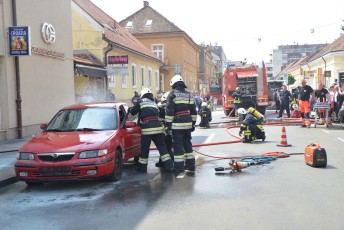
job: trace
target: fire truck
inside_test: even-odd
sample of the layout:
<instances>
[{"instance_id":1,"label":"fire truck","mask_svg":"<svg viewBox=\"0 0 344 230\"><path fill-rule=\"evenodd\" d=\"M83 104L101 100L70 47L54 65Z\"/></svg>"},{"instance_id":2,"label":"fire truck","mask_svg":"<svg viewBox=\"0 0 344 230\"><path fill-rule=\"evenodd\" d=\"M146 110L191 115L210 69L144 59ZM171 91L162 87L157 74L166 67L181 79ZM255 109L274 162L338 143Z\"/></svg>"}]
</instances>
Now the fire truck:
<instances>
[{"instance_id":1,"label":"fire truck","mask_svg":"<svg viewBox=\"0 0 344 230\"><path fill-rule=\"evenodd\" d=\"M268 93L266 71L264 63L262 67L255 66L245 67L233 67L227 66L222 77L222 85L223 109L226 116L235 116L235 112L234 101L232 95L236 88L236 87L240 87L241 91L243 108L248 109L249 107L253 107L262 114L264 115L266 108L268 105Z\"/></svg>"}]
</instances>

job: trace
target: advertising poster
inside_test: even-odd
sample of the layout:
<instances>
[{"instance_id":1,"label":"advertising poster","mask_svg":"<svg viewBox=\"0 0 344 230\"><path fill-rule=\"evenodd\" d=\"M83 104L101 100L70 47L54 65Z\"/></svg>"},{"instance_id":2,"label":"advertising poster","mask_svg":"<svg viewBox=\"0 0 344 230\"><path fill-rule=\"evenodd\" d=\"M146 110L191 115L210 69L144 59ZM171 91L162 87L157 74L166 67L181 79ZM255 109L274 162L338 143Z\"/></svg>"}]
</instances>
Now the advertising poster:
<instances>
[{"instance_id":1,"label":"advertising poster","mask_svg":"<svg viewBox=\"0 0 344 230\"><path fill-rule=\"evenodd\" d=\"M18 26L14 27L9 27L9 54L12 56L20 56L31 55L31 48L30 31L30 27L26 26Z\"/></svg>"}]
</instances>

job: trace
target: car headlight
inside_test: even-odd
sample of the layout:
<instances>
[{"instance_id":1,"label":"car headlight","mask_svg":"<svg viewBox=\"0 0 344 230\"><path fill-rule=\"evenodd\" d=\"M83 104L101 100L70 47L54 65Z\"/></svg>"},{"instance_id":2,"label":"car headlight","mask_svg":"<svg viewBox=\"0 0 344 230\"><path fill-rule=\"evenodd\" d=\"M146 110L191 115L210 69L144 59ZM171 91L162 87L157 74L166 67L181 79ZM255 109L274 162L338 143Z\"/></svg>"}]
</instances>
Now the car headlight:
<instances>
[{"instance_id":1,"label":"car headlight","mask_svg":"<svg viewBox=\"0 0 344 230\"><path fill-rule=\"evenodd\" d=\"M33 153L25 152L20 152L17 157L18 160L34 160L34 155Z\"/></svg>"},{"instance_id":2,"label":"car headlight","mask_svg":"<svg viewBox=\"0 0 344 230\"><path fill-rule=\"evenodd\" d=\"M107 148L102 150L92 150L84 151L79 154L79 158L83 159L87 158L91 158L103 156L107 154L108 152Z\"/></svg>"}]
</instances>

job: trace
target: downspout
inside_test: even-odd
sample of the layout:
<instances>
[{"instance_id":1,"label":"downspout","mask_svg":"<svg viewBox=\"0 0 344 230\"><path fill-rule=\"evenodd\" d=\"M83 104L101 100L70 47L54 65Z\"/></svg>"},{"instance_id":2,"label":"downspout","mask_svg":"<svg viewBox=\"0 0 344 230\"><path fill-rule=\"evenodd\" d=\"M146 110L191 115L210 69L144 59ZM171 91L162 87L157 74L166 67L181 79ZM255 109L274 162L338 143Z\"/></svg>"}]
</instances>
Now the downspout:
<instances>
[{"instance_id":1,"label":"downspout","mask_svg":"<svg viewBox=\"0 0 344 230\"><path fill-rule=\"evenodd\" d=\"M325 64L325 67L324 74L326 70L326 62L324 58L323 57L322 55L321 57L323 60ZM324 77L323 75L323 79L326 79ZM327 81L323 82L324 83ZM326 86L326 85L325 84L325 86Z\"/></svg>"},{"instance_id":2,"label":"downspout","mask_svg":"<svg viewBox=\"0 0 344 230\"><path fill-rule=\"evenodd\" d=\"M108 62L107 54L111 51L113 50L113 46L112 43L108 43L108 47L109 47L105 52L104 56L105 55L104 59L105 67L106 68L107 68ZM108 76L106 79L106 91L108 88Z\"/></svg>"},{"instance_id":3,"label":"downspout","mask_svg":"<svg viewBox=\"0 0 344 230\"><path fill-rule=\"evenodd\" d=\"M21 102L22 104L21 93L20 77L19 64L19 57L17 56L15 56L15 69L16 89L16 101L17 121L17 131L18 139L21 139L22 137L22 113ZM17 26L17 19L16 4L16 0L12 0L12 9L13 25L16 26Z\"/></svg>"}]
</instances>

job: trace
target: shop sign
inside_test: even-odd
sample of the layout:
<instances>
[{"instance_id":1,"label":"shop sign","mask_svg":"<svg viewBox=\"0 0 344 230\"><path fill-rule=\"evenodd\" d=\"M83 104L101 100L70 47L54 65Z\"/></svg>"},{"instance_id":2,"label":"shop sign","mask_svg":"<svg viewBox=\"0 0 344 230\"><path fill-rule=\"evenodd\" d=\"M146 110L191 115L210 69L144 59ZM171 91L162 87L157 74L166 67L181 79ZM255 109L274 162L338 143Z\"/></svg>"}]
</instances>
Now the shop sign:
<instances>
[{"instance_id":1,"label":"shop sign","mask_svg":"<svg viewBox=\"0 0 344 230\"><path fill-rule=\"evenodd\" d=\"M30 27L28 26L17 26L13 27L9 27L9 54L12 56L20 56L31 55L31 44L30 31Z\"/></svg>"},{"instance_id":2,"label":"shop sign","mask_svg":"<svg viewBox=\"0 0 344 230\"><path fill-rule=\"evenodd\" d=\"M108 64L128 64L128 55L124 55L122 56L108 56Z\"/></svg>"}]
</instances>

